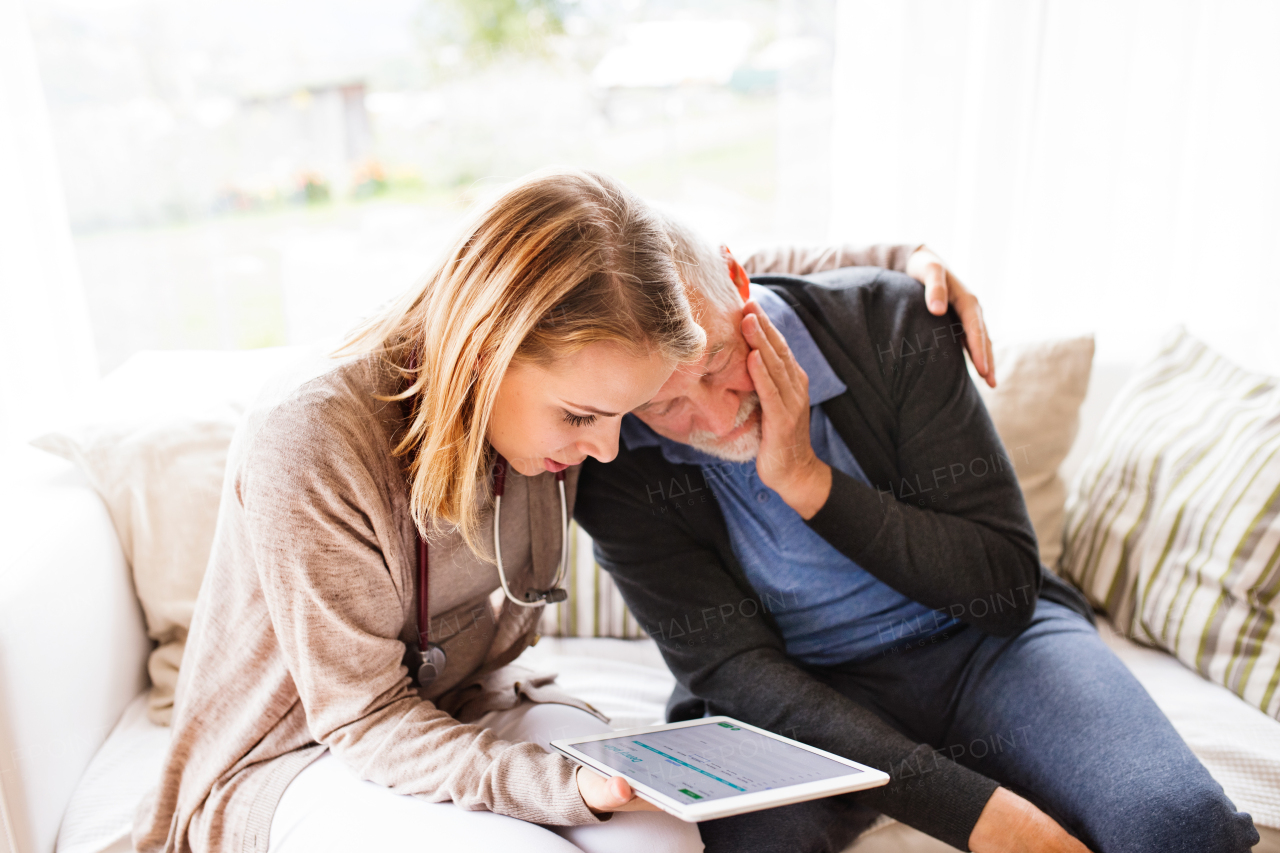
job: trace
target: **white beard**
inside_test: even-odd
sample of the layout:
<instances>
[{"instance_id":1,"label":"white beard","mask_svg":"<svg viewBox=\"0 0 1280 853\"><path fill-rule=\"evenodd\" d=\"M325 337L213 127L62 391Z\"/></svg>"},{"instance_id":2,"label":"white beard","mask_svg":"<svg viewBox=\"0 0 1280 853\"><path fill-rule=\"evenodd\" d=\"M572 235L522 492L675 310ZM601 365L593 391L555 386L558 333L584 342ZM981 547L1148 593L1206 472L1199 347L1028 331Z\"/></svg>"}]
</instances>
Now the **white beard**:
<instances>
[{"instance_id":1,"label":"white beard","mask_svg":"<svg viewBox=\"0 0 1280 853\"><path fill-rule=\"evenodd\" d=\"M693 430L689 433L685 443L706 454L732 462L746 462L757 458L761 441L761 425L759 420L739 437L725 442L708 431ZM734 421L733 430L741 427L761 407L757 392L753 392L744 398Z\"/></svg>"}]
</instances>

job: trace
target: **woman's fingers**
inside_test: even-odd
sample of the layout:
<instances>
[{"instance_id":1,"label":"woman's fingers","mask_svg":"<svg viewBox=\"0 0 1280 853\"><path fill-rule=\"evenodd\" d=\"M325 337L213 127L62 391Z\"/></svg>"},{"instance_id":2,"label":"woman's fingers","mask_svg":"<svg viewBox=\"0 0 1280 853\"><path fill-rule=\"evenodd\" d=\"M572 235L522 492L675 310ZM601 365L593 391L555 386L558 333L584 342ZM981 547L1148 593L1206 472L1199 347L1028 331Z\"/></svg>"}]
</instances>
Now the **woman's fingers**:
<instances>
[{"instance_id":1,"label":"woman's fingers","mask_svg":"<svg viewBox=\"0 0 1280 853\"><path fill-rule=\"evenodd\" d=\"M621 777L611 777L607 779L598 773L584 766L578 766L576 780L581 797L590 810L597 813L617 811L635 811L658 810L656 806L635 796L634 792L628 782Z\"/></svg>"},{"instance_id":2,"label":"woman's fingers","mask_svg":"<svg viewBox=\"0 0 1280 853\"><path fill-rule=\"evenodd\" d=\"M955 306L964 330L966 347L977 371L992 388L996 387L995 368L991 341L987 329L981 305L976 298L966 292L963 297L957 300Z\"/></svg>"},{"instance_id":3,"label":"woman's fingers","mask_svg":"<svg viewBox=\"0 0 1280 853\"><path fill-rule=\"evenodd\" d=\"M607 812L616 810L627 803L631 796L630 787L622 780L623 790L613 783L616 778L606 780L603 776L584 766L578 766L576 779L580 794L585 804L594 812Z\"/></svg>"},{"instance_id":4,"label":"woman's fingers","mask_svg":"<svg viewBox=\"0 0 1280 853\"><path fill-rule=\"evenodd\" d=\"M948 302L954 302L954 293L950 292L947 270L942 260L926 246L920 246L909 257L905 270L906 274L917 280L925 287L926 305L930 313L940 316L946 313Z\"/></svg>"},{"instance_id":5,"label":"woman's fingers","mask_svg":"<svg viewBox=\"0 0 1280 853\"><path fill-rule=\"evenodd\" d=\"M605 800L610 803L610 807L615 810L620 809L633 799L633 792L626 780L619 777L610 777L603 786L606 793Z\"/></svg>"},{"instance_id":6,"label":"woman's fingers","mask_svg":"<svg viewBox=\"0 0 1280 853\"><path fill-rule=\"evenodd\" d=\"M996 387L995 367L991 340L985 322L980 302L929 248L922 245L910 255L905 272L925 286L926 304L931 314L945 315L948 303L956 309L966 336L966 348L977 372L992 388Z\"/></svg>"},{"instance_id":7,"label":"woman's fingers","mask_svg":"<svg viewBox=\"0 0 1280 853\"><path fill-rule=\"evenodd\" d=\"M623 811L660 811L659 807L643 799L636 794L627 781L621 777L614 777L609 780L610 785L615 785L618 795L626 797L625 803L614 810Z\"/></svg>"},{"instance_id":8,"label":"woman's fingers","mask_svg":"<svg viewBox=\"0 0 1280 853\"><path fill-rule=\"evenodd\" d=\"M990 387L994 388L997 384L995 365L992 342L990 336L986 332L985 323L983 323L983 331L985 339L985 349L987 357L987 365L988 371L985 377Z\"/></svg>"},{"instance_id":9,"label":"woman's fingers","mask_svg":"<svg viewBox=\"0 0 1280 853\"><path fill-rule=\"evenodd\" d=\"M948 278L946 268L940 263L929 263L924 270L925 279L926 301L928 309L932 314L940 316L946 313L948 302Z\"/></svg>"}]
</instances>

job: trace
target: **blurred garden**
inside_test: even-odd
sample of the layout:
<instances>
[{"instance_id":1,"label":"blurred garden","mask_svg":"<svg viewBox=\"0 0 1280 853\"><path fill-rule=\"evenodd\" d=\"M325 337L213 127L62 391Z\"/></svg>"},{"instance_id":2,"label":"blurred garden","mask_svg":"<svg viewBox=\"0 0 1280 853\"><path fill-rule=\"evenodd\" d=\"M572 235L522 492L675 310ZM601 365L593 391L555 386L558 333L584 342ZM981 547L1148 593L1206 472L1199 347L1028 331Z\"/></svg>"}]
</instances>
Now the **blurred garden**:
<instances>
[{"instance_id":1,"label":"blurred garden","mask_svg":"<svg viewBox=\"0 0 1280 853\"><path fill-rule=\"evenodd\" d=\"M763 0L698 2L574 0L191 0L27 0L83 280L104 373L140 349L260 347L334 336L422 276L471 201L489 187L546 165L568 165L604 170L694 223L710 237L741 249L776 239L821 240L828 227L833 0Z\"/></svg>"}]
</instances>

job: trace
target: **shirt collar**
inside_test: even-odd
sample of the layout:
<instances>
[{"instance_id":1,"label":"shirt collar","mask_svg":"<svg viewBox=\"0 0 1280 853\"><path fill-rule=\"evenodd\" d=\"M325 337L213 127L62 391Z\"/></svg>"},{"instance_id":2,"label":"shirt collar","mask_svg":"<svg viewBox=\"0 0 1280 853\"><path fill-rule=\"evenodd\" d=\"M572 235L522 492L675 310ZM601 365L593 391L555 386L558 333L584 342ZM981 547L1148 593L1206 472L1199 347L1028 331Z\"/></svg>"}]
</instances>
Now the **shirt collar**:
<instances>
[{"instance_id":1,"label":"shirt collar","mask_svg":"<svg viewBox=\"0 0 1280 853\"><path fill-rule=\"evenodd\" d=\"M787 302L766 287L751 284L751 295L785 339L797 362L808 374L810 405L816 406L845 392L848 388L839 378L822 354L805 325ZM690 446L661 437L635 416L629 414L623 418L620 434L628 449L653 446L660 446L667 461L677 464L706 464L723 462Z\"/></svg>"}]
</instances>

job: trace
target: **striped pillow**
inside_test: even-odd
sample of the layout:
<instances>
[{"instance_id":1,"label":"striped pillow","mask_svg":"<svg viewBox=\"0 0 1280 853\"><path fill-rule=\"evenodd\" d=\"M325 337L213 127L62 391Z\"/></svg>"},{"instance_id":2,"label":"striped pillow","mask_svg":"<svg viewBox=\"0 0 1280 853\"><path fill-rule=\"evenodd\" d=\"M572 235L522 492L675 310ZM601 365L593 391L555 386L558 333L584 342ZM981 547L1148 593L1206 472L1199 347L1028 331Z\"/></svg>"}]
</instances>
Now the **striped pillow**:
<instances>
[{"instance_id":1,"label":"striped pillow","mask_svg":"<svg viewBox=\"0 0 1280 853\"><path fill-rule=\"evenodd\" d=\"M575 522L571 522L569 563L564 584L569 595L566 601L546 607L539 624L539 630L543 635L566 637L608 637L626 639L643 638L647 636L627 608L612 579L594 560L591 539Z\"/></svg>"},{"instance_id":2,"label":"striped pillow","mask_svg":"<svg viewBox=\"0 0 1280 853\"><path fill-rule=\"evenodd\" d=\"M1068 499L1064 551L1059 567L1129 637L1166 649L1207 678L1226 687L1273 717L1280 717L1280 631L1275 630L1277 594L1280 590L1280 380L1237 367L1180 328L1172 335L1153 362L1137 372L1108 411L1093 449L1083 465Z\"/></svg>"}]
</instances>

